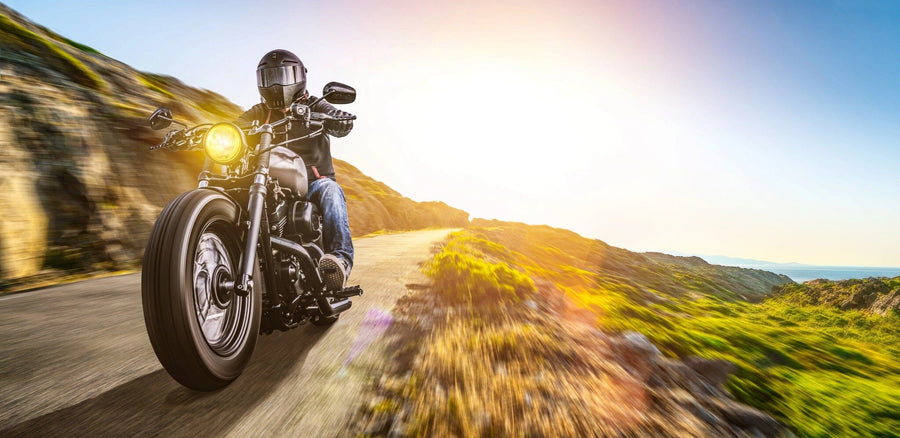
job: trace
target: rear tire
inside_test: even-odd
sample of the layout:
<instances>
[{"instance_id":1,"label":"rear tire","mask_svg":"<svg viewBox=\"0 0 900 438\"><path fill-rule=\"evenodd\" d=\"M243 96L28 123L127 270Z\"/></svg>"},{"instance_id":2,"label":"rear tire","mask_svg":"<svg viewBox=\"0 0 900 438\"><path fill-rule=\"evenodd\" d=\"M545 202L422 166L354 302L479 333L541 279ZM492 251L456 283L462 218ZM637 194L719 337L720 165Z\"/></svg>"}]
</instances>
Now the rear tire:
<instances>
[{"instance_id":1,"label":"rear tire","mask_svg":"<svg viewBox=\"0 0 900 438\"><path fill-rule=\"evenodd\" d=\"M238 280L241 249L240 231L236 226L239 209L231 199L212 189L199 189L180 195L166 207L154 224L144 256L142 278L142 295L145 323L154 351L167 372L182 385L200 391L209 391L225 387L240 375L255 347L260 325L262 280L257 262L253 276L255 284L249 296L241 297L217 285L223 282Z\"/></svg>"}]
</instances>

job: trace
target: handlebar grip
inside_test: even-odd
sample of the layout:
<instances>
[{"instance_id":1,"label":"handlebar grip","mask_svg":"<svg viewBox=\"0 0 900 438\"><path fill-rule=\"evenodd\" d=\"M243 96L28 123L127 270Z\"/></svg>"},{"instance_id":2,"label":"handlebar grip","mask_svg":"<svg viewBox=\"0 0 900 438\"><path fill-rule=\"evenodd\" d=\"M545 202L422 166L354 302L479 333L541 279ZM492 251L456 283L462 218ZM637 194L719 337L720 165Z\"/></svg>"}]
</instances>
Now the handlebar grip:
<instances>
[{"instance_id":1,"label":"handlebar grip","mask_svg":"<svg viewBox=\"0 0 900 438\"><path fill-rule=\"evenodd\" d=\"M351 115L347 117L337 117L324 113L311 113L311 121L347 121L356 120L356 115Z\"/></svg>"}]
</instances>

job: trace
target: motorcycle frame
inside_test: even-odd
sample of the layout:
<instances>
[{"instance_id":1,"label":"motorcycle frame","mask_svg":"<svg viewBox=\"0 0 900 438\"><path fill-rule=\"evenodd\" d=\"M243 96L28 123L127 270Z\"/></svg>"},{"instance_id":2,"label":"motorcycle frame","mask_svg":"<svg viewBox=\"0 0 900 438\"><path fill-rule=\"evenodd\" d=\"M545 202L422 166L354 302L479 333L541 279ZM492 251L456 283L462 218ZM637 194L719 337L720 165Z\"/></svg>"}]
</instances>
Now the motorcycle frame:
<instances>
[{"instance_id":1,"label":"motorcycle frame","mask_svg":"<svg viewBox=\"0 0 900 438\"><path fill-rule=\"evenodd\" d=\"M256 285L253 278L253 269L258 259L262 265L261 273L265 282L265 293L272 310L285 309L293 313L301 302L299 295L289 303L283 301L279 292L276 264L273 254L273 246L279 250L289 252L297 256L303 266L306 277L306 284L312 288L313 294L323 314L332 315L336 309L332 307L323 293L324 283L307 248L303 245L271 235L266 212L266 198L271 180L269 173L271 152L268 150L274 138L274 129L272 124L265 124L255 129L253 134L260 133L260 141L255 150L260 152L254 171L244 175L219 177L213 173L217 164L207 156L200 174L198 187L217 190L226 194L237 206L242 204L226 192L228 188L246 187L247 180L251 178L246 208L241 208L236 227L244 232L242 243L243 248L238 270L239 277L234 283L234 292L245 297ZM321 249L317 255L321 256Z\"/></svg>"}]
</instances>

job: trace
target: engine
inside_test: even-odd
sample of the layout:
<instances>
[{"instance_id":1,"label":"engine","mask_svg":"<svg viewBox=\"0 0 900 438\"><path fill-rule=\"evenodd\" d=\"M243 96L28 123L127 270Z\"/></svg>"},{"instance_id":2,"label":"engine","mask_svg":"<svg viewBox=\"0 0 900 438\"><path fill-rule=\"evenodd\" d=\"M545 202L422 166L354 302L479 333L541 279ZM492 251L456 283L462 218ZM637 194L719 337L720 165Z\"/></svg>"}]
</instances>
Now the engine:
<instances>
[{"instance_id":1,"label":"engine","mask_svg":"<svg viewBox=\"0 0 900 438\"><path fill-rule=\"evenodd\" d=\"M270 210L269 223L271 227L271 234L281 237L285 237L303 243L313 242L319 239L322 233L322 219L317 206L311 202L293 199L277 195L269 201L274 203L274 207Z\"/></svg>"}]
</instances>

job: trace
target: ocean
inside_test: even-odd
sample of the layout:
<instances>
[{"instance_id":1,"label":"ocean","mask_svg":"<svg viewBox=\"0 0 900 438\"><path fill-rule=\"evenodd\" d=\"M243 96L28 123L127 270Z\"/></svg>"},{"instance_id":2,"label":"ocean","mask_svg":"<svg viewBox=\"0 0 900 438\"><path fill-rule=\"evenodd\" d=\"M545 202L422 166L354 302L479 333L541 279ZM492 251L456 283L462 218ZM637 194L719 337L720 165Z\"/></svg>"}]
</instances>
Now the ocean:
<instances>
[{"instance_id":1,"label":"ocean","mask_svg":"<svg viewBox=\"0 0 900 438\"><path fill-rule=\"evenodd\" d=\"M896 277L900 276L900 268L866 267L812 266L752 266L755 268L786 275L796 282L799 283L815 279L842 280L856 278L881 277Z\"/></svg>"},{"instance_id":2,"label":"ocean","mask_svg":"<svg viewBox=\"0 0 900 438\"><path fill-rule=\"evenodd\" d=\"M870 267L848 266L833 266L811 265L799 263L781 263L745 258L741 258L717 255L698 255L709 263L717 265L732 266L753 269L759 269L785 275L798 283L816 279L838 280L867 278L872 277L887 277L892 278L900 276L900 267ZM677 256L690 256L689 254L673 251L668 253Z\"/></svg>"}]
</instances>

